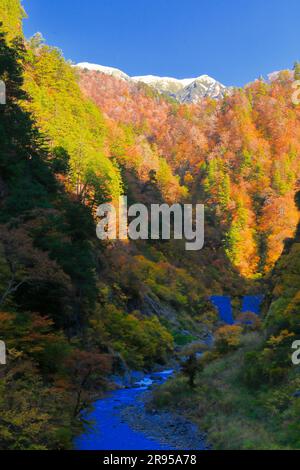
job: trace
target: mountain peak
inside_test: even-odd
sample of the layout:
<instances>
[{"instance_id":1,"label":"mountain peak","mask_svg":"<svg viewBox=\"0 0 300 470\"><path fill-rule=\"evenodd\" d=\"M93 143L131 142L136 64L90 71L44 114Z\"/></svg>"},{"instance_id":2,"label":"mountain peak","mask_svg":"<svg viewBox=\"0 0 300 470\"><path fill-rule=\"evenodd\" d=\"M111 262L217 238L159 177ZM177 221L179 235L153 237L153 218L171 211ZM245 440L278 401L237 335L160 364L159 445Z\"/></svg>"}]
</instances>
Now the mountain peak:
<instances>
[{"instance_id":1,"label":"mountain peak","mask_svg":"<svg viewBox=\"0 0 300 470\"><path fill-rule=\"evenodd\" d=\"M172 77L162 77L153 75L137 76L131 77L122 71L114 67L109 67L95 64L91 64L87 62L77 63L77 67L93 71L97 71L124 80L144 83L160 92L168 95L183 103L195 103L206 97L211 97L217 99L223 97L227 89L227 88L213 78L205 74L198 77L179 79Z\"/></svg>"},{"instance_id":2,"label":"mountain peak","mask_svg":"<svg viewBox=\"0 0 300 470\"><path fill-rule=\"evenodd\" d=\"M87 62L77 63L76 67L83 69L86 69L92 71L96 71L109 75L114 76L121 79L126 80L130 79L130 77L125 73L119 69L118 68L100 65Z\"/></svg>"}]
</instances>

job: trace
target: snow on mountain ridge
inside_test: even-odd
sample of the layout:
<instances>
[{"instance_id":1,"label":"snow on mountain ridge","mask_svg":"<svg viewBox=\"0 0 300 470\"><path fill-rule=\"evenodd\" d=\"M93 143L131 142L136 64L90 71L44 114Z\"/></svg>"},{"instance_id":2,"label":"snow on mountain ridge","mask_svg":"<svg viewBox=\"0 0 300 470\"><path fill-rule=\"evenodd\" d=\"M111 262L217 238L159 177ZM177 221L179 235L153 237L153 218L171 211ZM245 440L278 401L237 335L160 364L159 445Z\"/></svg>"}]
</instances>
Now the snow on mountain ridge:
<instances>
[{"instance_id":1,"label":"snow on mountain ridge","mask_svg":"<svg viewBox=\"0 0 300 470\"><path fill-rule=\"evenodd\" d=\"M227 88L219 82L207 75L203 75L193 78L179 79L172 77L163 77L151 75L131 77L117 68L104 66L84 62L76 65L78 67L103 73L114 76L119 79L144 83L156 89L158 92L167 94L181 102L186 103L196 103L203 97L221 98L226 92Z\"/></svg>"},{"instance_id":2,"label":"snow on mountain ridge","mask_svg":"<svg viewBox=\"0 0 300 470\"><path fill-rule=\"evenodd\" d=\"M122 71L121 70L114 67L104 66L87 62L84 62L76 64L76 67L89 70L92 71L98 71L108 75L114 76L122 79L129 80L130 78L127 74Z\"/></svg>"},{"instance_id":3,"label":"snow on mountain ridge","mask_svg":"<svg viewBox=\"0 0 300 470\"><path fill-rule=\"evenodd\" d=\"M130 78L135 81L141 81L148 84L154 83L159 81L172 82L176 83L181 84L184 86L188 85L193 82L196 78L179 79L172 77L163 77L152 75L146 75L144 76L134 76Z\"/></svg>"}]
</instances>

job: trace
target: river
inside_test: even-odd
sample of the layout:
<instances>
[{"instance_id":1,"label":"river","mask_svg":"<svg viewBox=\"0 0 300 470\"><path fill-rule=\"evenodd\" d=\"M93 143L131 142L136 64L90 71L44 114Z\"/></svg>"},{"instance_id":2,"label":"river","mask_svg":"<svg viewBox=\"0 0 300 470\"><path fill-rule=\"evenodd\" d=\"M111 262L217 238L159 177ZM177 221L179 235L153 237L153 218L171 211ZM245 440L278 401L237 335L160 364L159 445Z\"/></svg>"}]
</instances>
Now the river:
<instances>
[{"instance_id":1,"label":"river","mask_svg":"<svg viewBox=\"0 0 300 470\"><path fill-rule=\"evenodd\" d=\"M84 417L90 422L94 422L92 426L86 426L85 432L75 439L75 449L80 450L175 450L204 449L203 438L199 433L196 426L182 418L168 413L162 413L153 415L145 413L142 396L153 383L162 384L173 374L171 369L145 376L142 381L138 382L131 388L124 388L116 390L94 403L93 410ZM139 426L143 429L134 429L135 418L140 419L142 413L146 426ZM123 414L127 408L131 417L129 425Z\"/></svg>"},{"instance_id":2,"label":"river","mask_svg":"<svg viewBox=\"0 0 300 470\"><path fill-rule=\"evenodd\" d=\"M167 412L150 414L146 412L142 398L146 391L154 384L163 384L173 373L173 369L145 375L143 379L130 388L121 388L112 392L105 397L95 402L92 411L85 416L86 420L94 425L87 426L83 434L75 439L74 445L77 450L188 450L203 450L207 447L205 443L205 437L194 425L183 418ZM227 324L233 324L234 322L230 296L212 296L211 301L219 312L220 319ZM254 313L259 314L263 296L259 295L243 297L242 312L250 311Z\"/></svg>"}]
</instances>

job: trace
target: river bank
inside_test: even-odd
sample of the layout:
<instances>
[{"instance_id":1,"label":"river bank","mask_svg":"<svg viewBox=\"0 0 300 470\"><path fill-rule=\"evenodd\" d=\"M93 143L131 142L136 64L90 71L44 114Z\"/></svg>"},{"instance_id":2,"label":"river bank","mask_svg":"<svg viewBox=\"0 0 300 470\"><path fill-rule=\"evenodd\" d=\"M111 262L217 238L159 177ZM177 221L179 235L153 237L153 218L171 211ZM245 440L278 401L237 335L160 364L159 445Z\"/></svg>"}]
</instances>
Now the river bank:
<instances>
[{"instance_id":1,"label":"river bank","mask_svg":"<svg viewBox=\"0 0 300 470\"><path fill-rule=\"evenodd\" d=\"M120 411L121 416L128 425L134 430L145 434L164 445L169 446L168 448L180 450L204 450L208 448L206 441L206 437L205 433L201 433L196 425L191 422L178 413L166 411L160 411L156 409L149 409L147 405L150 401L152 394L151 390L147 390L140 395L134 405L122 408Z\"/></svg>"},{"instance_id":2,"label":"river bank","mask_svg":"<svg viewBox=\"0 0 300 470\"><path fill-rule=\"evenodd\" d=\"M102 399L95 402L93 411L89 413L84 418L93 424L87 425L84 433L75 439L74 445L76 450L203 450L207 448L204 434L200 432L196 426L181 416L172 412L166 412L148 411L145 405L151 393L151 386L165 383L173 373L172 369L147 375L132 387L128 388L121 388L112 392Z\"/></svg>"}]
</instances>

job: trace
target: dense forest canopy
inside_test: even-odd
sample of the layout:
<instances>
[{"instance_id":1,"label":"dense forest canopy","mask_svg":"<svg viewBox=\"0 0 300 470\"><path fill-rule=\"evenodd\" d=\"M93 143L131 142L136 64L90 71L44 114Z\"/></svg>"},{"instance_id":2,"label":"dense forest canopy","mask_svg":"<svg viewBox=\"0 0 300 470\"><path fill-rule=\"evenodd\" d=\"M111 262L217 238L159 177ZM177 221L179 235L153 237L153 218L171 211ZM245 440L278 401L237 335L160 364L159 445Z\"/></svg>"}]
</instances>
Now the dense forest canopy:
<instances>
[{"instance_id":1,"label":"dense forest canopy","mask_svg":"<svg viewBox=\"0 0 300 470\"><path fill-rule=\"evenodd\" d=\"M136 163L136 154L141 155L145 166L154 153L165 160L188 193L184 197L205 202L218 219L225 239L226 252L231 263L246 278L262 276L272 268L282 251L284 239L293 235L298 221L298 214L294 204L294 194L299 189L300 149L299 107L292 102L294 75L288 71L279 73L269 82L258 80L242 89L235 89L222 100L205 100L196 105L181 105L172 102L143 85L130 83L98 72L85 70L79 72L82 90L97 103L102 111L114 121L134 128L139 136L138 142L148 142L148 149L136 147L137 143L132 140L130 148L132 159Z\"/></svg>"}]
</instances>

